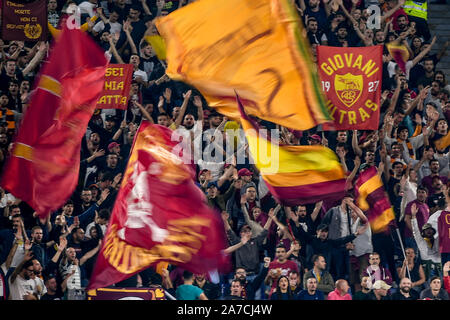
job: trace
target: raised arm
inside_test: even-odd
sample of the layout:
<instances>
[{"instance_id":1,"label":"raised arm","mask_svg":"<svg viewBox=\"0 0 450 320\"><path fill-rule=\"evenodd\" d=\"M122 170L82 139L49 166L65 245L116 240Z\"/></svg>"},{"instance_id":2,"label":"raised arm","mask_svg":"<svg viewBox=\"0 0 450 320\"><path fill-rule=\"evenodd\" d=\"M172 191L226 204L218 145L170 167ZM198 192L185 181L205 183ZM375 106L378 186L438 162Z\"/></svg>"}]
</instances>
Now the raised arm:
<instances>
[{"instance_id":1,"label":"raised arm","mask_svg":"<svg viewBox=\"0 0 450 320\"><path fill-rule=\"evenodd\" d=\"M430 44L426 49L421 51L412 61L412 67L414 66L424 58L431 50L433 46L436 42L437 39L436 36L434 36Z\"/></svg>"},{"instance_id":2,"label":"raised arm","mask_svg":"<svg viewBox=\"0 0 450 320\"><path fill-rule=\"evenodd\" d=\"M188 103L192 93L192 90L188 90L184 97L184 99L182 105L180 109L180 112L178 116L175 121L175 124L177 128L181 125L183 119L186 111L187 109Z\"/></svg>"},{"instance_id":3,"label":"raised arm","mask_svg":"<svg viewBox=\"0 0 450 320\"><path fill-rule=\"evenodd\" d=\"M131 36L131 32L133 28L131 25L132 24L128 21L125 21L123 25L123 29L126 35L128 42L130 45L132 54L134 54L138 55L138 52L136 46L132 37Z\"/></svg>"},{"instance_id":4,"label":"raised arm","mask_svg":"<svg viewBox=\"0 0 450 320\"><path fill-rule=\"evenodd\" d=\"M108 35L108 41L110 45L110 47L109 52L110 50L117 61L118 64L124 64L124 62L120 55L119 54L117 50L113 40L112 35Z\"/></svg>"}]
</instances>

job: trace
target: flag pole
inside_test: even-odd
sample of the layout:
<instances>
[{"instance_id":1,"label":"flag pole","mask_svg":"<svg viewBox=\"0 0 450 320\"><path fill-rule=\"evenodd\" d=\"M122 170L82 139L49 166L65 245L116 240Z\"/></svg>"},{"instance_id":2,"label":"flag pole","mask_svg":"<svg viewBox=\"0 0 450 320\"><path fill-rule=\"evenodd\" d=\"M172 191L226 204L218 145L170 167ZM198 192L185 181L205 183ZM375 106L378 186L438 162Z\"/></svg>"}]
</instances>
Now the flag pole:
<instances>
[{"instance_id":1,"label":"flag pole","mask_svg":"<svg viewBox=\"0 0 450 320\"><path fill-rule=\"evenodd\" d=\"M400 242L401 247L404 257L405 261L406 260L406 256L405 251L401 237L400 232L398 227L396 227L396 231L398 238ZM410 269L409 271L408 263L406 263L406 268L408 273L408 277L411 281Z\"/></svg>"}]
</instances>

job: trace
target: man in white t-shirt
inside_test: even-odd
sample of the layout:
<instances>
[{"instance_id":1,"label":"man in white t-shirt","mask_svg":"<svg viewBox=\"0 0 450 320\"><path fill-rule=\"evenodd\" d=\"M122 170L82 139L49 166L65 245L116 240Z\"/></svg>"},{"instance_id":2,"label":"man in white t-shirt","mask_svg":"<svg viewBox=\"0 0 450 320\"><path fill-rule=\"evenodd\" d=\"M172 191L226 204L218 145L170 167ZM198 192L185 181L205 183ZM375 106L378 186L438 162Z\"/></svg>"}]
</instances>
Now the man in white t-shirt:
<instances>
[{"instance_id":1,"label":"man in white t-shirt","mask_svg":"<svg viewBox=\"0 0 450 320\"><path fill-rule=\"evenodd\" d=\"M97 4L98 0L87 0L89 1L84 1L77 7L80 9L80 13L83 14L88 14L90 17L91 19L95 14L95 9L97 6Z\"/></svg>"},{"instance_id":2,"label":"man in white t-shirt","mask_svg":"<svg viewBox=\"0 0 450 320\"><path fill-rule=\"evenodd\" d=\"M93 28L94 34L97 34L101 32L105 29L106 25L109 25L110 29L109 30L110 34L115 35L113 34L120 33L122 29L122 25L118 22L119 17L119 13L115 12L117 11L112 11L107 21L105 17L106 22L106 24L101 15L102 19L102 20L95 24Z\"/></svg>"},{"instance_id":3,"label":"man in white t-shirt","mask_svg":"<svg viewBox=\"0 0 450 320\"><path fill-rule=\"evenodd\" d=\"M9 285L10 293L10 300L38 300L38 295L36 291L36 283L30 278L34 273L34 268L33 263L30 259L25 258L19 266L15 270L11 275L8 281Z\"/></svg>"}]
</instances>

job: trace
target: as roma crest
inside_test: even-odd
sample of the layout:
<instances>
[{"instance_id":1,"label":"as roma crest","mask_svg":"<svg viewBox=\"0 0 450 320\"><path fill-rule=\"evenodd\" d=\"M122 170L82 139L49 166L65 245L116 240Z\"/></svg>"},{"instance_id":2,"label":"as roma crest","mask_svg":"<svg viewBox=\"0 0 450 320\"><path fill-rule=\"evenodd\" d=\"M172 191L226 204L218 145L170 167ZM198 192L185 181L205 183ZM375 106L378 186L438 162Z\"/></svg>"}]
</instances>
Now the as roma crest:
<instances>
[{"instance_id":1,"label":"as roma crest","mask_svg":"<svg viewBox=\"0 0 450 320\"><path fill-rule=\"evenodd\" d=\"M363 75L358 75L356 76L350 73L343 75L335 75L335 81L334 85L336 93L341 102L345 104L348 108L352 107L362 94L363 88Z\"/></svg>"},{"instance_id":2,"label":"as roma crest","mask_svg":"<svg viewBox=\"0 0 450 320\"><path fill-rule=\"evenodd\" d=\"M25 36L29 39L36 39L40 37L42 32L42 28L40 24L33 25L27 24L26 23L24 30Z\"/></svg>"}]
</instances>

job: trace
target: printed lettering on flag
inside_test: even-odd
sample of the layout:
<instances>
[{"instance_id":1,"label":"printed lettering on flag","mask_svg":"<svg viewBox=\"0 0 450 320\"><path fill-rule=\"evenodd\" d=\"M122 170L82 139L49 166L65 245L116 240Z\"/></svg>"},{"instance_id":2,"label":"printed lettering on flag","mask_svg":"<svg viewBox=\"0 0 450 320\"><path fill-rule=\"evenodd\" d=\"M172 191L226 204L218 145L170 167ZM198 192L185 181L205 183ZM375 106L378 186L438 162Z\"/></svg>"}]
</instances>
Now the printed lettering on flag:
<instances>
[{"instance_id":1,"label":"printed lettering on flag","mask_svg":"<svg viewBox=\"0 0 450 320\"><path fill-rule=\"evenodd\" d=\"M205 195L195 184L193 178L195 174L191 168L183 163L182 159L173 153L175 142L171 140L172 133L171 129L143 121L136 135L131 154L114 207L101 250L98 256L89 287L91 289L106 287L127 278L144 269L162 262L178 265L193 272L206 272L218 267L222 263L221 252L224 248L226 238L220 217L212 211L206 203Z\"/></svg>"},{"instance_id":2,"label":"printed lettering on flag","mask_svg":"<svg viewBox=\"0 0 450 320\"><path fill-rule=\"evenodd\" d=\"M133 66L130 64L110 64L106 70L105 75L105 82L103 91L98 101L97 106L98 109L119 109L126 110L129 102L130 90L133 73Z\"/></svg>"},{"instance_id":3,"label":"printed lettering on flag","mask_svg":"<svg viewBox=\"0 0 450 320\"><path fill-rule=\"evenodd\" d=\"M317 46L318 66L322 89L328 99L327 106L330 114L334 121L334 127L324 124L324 130L377 130L379 124L380 104L382 73L382 46L362 47L339 47Z\"/></svg>"},{"instance_id":4,"label":"printed lettering on flag","mask_svg":"<svg viewBox=\"0 0 450 320\"><path fill-rule=\"evenodd\" d=\"M22 1L17 1L3 0L2 11L2 40L35 41L47 41L47 2L44 0L37 0L33 2L25 3Z\"/></svg>"}]
</instances>

